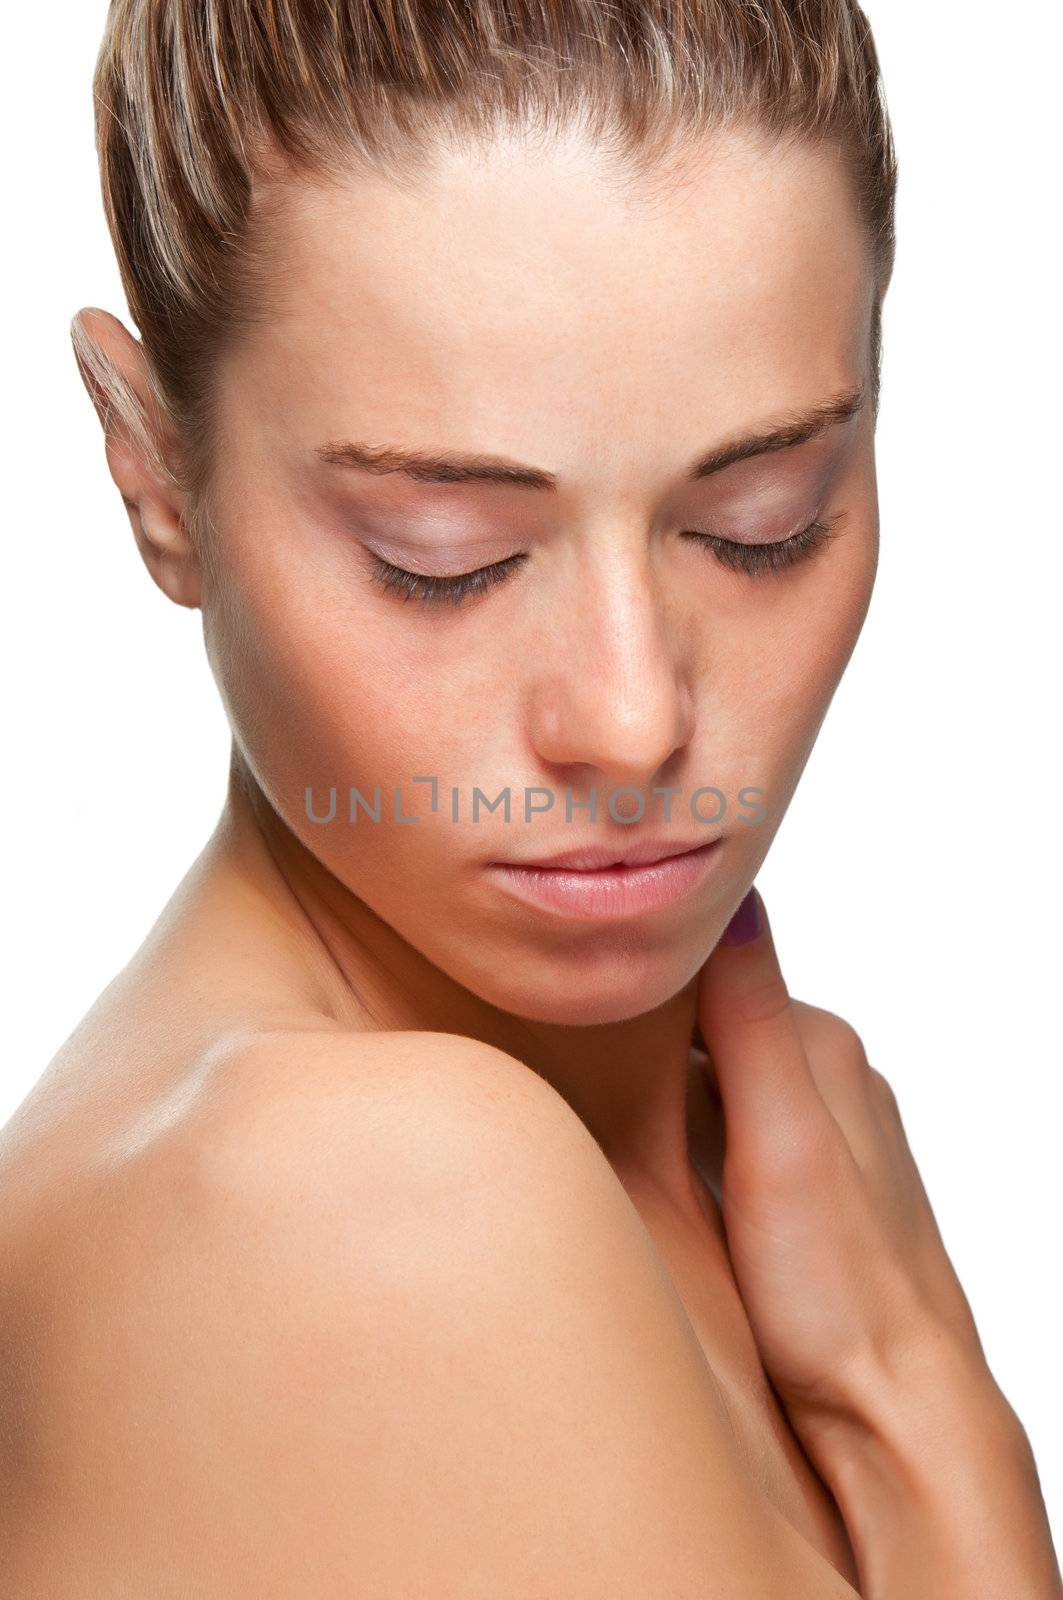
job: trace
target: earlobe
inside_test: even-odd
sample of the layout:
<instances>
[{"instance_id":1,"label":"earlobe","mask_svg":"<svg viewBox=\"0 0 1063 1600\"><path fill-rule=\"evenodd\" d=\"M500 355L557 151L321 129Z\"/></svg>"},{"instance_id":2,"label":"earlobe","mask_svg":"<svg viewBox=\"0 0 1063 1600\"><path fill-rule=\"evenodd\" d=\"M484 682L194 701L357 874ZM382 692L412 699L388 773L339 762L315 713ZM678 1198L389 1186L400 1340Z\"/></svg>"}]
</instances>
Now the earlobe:
<instances>
[{"instance_id":1,"label":"earlobe","mask_svg":"<svg viewBox=\"0 0 1063 1600\"><path fill-rule=\"evenodd\" d=\"M175 603L195 609L200 603L200 574L198 558L184 518L185 497L165 473L164 460L172 442L167 438L147 374L142 346L114 316L97 308L89 308L75 317L72 332L78 367L104 431L107 465L125 506L140 554L157 586ZM130 404L136 407L137 418L129 417Z\"/></svg>"},{"instance_id":2,"label":"earlobe","mask_svg":"<svg viewBox=\"0 0 1063 1600\"><path fill-rule=\"evenodd\" d=\"M155 583L174 603L196 609L201 603L201 593L199 561L180 511L169 498L159 499L143 493L137 501L122 496L140 554Z\"/></svg>"}]
</instances>

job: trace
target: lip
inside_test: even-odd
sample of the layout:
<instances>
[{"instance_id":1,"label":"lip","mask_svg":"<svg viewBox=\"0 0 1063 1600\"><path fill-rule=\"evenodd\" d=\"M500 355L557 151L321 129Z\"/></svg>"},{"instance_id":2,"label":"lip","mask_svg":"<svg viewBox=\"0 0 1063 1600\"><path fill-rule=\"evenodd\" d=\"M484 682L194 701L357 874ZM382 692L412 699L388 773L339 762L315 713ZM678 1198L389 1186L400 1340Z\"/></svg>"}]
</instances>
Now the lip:
<instances>
[{"instance_id":1,"label":"lip","mask_svg":"<svg viewBox=\"0 0 1063 1600\"><path fill-rule=\"evenodd\" d=\"M564 869L575 871L593 871L618 865L627 866L645 865L697 850L712 842L703 836L695 840L685 841L661 838L613 847L586 847L560 852L550 856L522 861L497 862L491 864L547 870Z\"/></svg>"},{"instance_id":2,"label":"lip","mask_svg":"<svg viewBox=\"0 0 1063 1600\"><path fill-rule=\"evenodd\" d=\"M611 856L614 864L591 868L574 868L555 864L498 862L490 864L488 869L500 890L541 910L572 919L605 921L630 918L673 906L702 885L721 855L722 839L717 838L647 862L616 865L616 853L598 850L597 855ZM581 852L585 859L594 852Z\"/></svg>"}]
</instances>

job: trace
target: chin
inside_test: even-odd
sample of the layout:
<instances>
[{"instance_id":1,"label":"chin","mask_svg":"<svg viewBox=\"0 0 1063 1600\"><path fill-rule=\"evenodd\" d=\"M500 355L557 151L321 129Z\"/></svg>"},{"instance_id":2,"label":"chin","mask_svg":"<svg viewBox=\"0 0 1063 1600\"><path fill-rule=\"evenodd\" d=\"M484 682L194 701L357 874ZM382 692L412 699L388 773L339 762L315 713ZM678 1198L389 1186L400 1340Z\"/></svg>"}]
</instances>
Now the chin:
<instances>
[{"instance_id":1,"label":"chin","mask_svg":"<svg viewBox=\"0 0 1063 1600\"><path fill-rule=\"evenodd\" d=\"M496 981L481 985L474 980L462 980L488 1004L529 1021L556 1026L593 1026L620 1023L652 1011L667 1003L689 982L709 954L713 943L700 937L697 951L676 948L669 955L652 945L640 945L636 950L613 947L608 954L598 953L593 960L566 952L563 970L559 972L555 963L539 963L530 955L512 986L500 987ZM497 980L497 967L492 975Z\"/></svg>"}]
</instances>

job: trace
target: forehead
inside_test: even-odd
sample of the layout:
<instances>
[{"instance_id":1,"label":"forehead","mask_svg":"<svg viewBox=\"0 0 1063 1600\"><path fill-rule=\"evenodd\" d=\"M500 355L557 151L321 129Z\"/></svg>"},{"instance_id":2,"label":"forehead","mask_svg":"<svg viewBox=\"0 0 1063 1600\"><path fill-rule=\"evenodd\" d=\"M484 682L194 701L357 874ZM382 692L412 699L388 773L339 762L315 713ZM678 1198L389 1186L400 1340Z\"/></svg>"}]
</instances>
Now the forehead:
<instances>
[{"instance_id":1,"label":"forehead","mask_svg":"<svg viewBox=\"0 0 1063 1600\"><path fill-rule=\"evenodd\" d=\"M734 136L695 148L649 184L622 178L603 152L572 135L535 142L501 137L482 150L440 148L426 172L408 184L361 174L330 184L291 180L275 209L266 246L278 267L273 315L255 328L239 361L255 396L322 438L348 423L406 443L429 442L540 455L543 426L564 419L573 449L601 441L603 426L683 429L693 410L693 436L800 405L862 379L873 288L869 251L841 160L831 151L807 146L767 146Z\"/></svg>"}]
</instances>

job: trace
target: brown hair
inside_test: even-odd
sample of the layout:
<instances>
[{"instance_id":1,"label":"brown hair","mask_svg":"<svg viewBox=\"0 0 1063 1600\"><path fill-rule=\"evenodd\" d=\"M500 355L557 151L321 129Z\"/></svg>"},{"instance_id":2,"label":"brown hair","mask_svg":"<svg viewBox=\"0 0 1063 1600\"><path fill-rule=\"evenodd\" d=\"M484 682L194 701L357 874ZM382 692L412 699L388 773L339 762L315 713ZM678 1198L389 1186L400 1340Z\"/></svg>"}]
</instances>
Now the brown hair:
<instances>
[{"instance_id":1,"label":"brown hair","mask_svg":"<svg viewBox=\"0 0 1063 1600\"><path fill-rule=\"evenodd\" d=\"M339 176L358 164L400 179L415 172L434 137L487 138L499 125L557 127L572 119L588 128L626 172L648 177L687 136L743 129L783 141L829 142L844 158L870 242L877 287L872 360L875 407L879 388L881 303L893 265L896 160L875 47L866 16L851 0L237 0L112 0L94 77L97 146L106 216L131 314L142 339L154 397L180 443L180 461L165 460L136 398L75 320L71 330L76 353L114 414L166 479L189 492L195 522L212 469L211 378L219 352L238 329L268 314L269 260L260 226L266 211L255 181L286 172Z\"/></svg>"}]
</instances>

